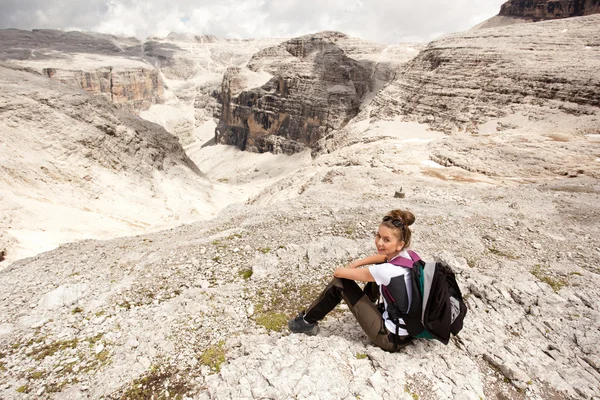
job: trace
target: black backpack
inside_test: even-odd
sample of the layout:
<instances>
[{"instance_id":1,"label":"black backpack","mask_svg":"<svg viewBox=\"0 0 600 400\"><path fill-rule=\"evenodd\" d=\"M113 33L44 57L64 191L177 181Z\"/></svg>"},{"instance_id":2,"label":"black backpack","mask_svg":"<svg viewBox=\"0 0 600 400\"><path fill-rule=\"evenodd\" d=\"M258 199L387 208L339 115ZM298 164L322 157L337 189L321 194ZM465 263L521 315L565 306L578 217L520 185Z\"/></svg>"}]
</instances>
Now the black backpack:
<instances>
[{"instance_id":1,"label":"black backpack","mask_svg":"<svg viewBox=\"0 0 600 400\"><path fill-rule=\"evenodd\" d=\"M463 327L463 322L467 309L453 271L445 262L424 262L414 251L408 251L412 261L402 257L398 257L388 262L397 266L411 269L412 295L409 312L406 314L406 301L402 301L403 293L406 293L405 288L397 285L405 285L403 277L399 277L402 281L393 278L388 285L382 285L382 293L387 303L387 309L389 317L397 326L396 336L399 328L406 329L410 336L414 337L438 340L445 344L449 342L450 334L457 335ZM399 322L400 317L404 320L404 324Z\"/></svg>"}]
</instances>

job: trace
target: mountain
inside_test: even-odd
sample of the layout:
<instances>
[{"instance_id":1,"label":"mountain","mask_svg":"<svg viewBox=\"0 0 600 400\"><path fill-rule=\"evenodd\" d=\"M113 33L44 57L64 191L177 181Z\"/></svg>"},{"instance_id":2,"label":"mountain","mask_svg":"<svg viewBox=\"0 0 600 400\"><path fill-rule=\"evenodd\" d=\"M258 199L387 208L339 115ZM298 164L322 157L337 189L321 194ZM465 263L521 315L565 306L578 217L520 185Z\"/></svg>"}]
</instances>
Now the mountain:
<instances>
[{"instance_id":1,"label":"mountain","mask_svg":"<svg viewBox=\"0 0 600 400\"><path fill-rule=\"evenodd\" d=\"M501 6L498 16L525 18L535 21L583 16L600 13L600 2L596 0L554 0L550 1L546 0L509 0Z\"/></svg>"},{"instance_id":2,"label":"mountain","mask_svg":"<svg viewBox=\"0 0 600 400\"><path fill-rule=\"evenodd\" d=\"M277 46L264 49L254 55L245 68L229 68L224 76L218 99L223 106L216 132L216 143L231 144L248 151L292 154L307 149L317 149L323 139L342 127L358 114L365 99L371 98L384 84L392 78L398 65L416 55L417 51L413 46L383 46L347 36L337 32L323 32L286 41ZM265 83L253 88L251 84L257 82L255 77L263 75ZM387 52L395 54L396 58L386 57Z\"/></svg>"},{"instance_id":3,"label":"mountain","mask_svg":"<svg viewBox=\"0 0 600 400\"><path fill-rule=\"evenodd\" d=\"M2 219L0 223L0 247L6 251L7 262L48 250L63 242L89 237L108 237L146 231L150 228L209 217L220 205L215 204L213 196L218 196L218 192L185 153L178 140L159 126L116 108L103 99L28 71L8 66L0 66L0 96L1 130L0 163L2 187Z\"/></svg>"}]
</instances>

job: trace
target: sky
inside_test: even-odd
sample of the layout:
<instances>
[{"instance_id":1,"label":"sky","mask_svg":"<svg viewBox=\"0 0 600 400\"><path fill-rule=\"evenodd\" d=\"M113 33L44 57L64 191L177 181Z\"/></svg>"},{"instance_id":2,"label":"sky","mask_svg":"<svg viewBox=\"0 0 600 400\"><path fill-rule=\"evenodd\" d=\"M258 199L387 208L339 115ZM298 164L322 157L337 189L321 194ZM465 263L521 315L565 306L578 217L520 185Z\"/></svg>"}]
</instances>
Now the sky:
<instances>
[{"instance_id":1,"label":"sky","mask_svg":"<svg viewBox=\"0 0 600 400\"><path fill-rule=\"evenodd\" d=\"M0 28L84 30L138 37L142 40L149 36L165 36L171 32L206 34L229 38L294 37L326 30L335 30L367 40L385 44L404 42L427 42L446 34L463 31L497 14L505 0L284 0L60 0L0 0Z\"/></svg>"}]
</instances>

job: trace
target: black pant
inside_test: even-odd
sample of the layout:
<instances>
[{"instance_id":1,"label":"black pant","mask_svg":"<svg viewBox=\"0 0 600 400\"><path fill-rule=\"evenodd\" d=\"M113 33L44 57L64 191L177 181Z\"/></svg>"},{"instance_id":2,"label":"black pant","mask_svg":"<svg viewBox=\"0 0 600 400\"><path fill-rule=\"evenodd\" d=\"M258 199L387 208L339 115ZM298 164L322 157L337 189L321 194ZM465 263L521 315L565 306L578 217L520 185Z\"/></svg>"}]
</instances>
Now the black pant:
<instances>
[{"instance_id":1,"label":"black pant","mask_svg":"<svg viewBox=\"0 0 600 400\"><path fill-rule=\"evenodd\" d=\"M326 287L316 300L309 307L304 317L308 323L314 323L322 319L331 311L343 300L344 300L364 331L372 342L383 350L390 351L396 351L406 346L410 341L411 337L401 336L396 338L394 334L390 334L386 328L381 313L373 302L377 300L379 296L379 287L374 283L370 282L366 284L364 289L361 289L355 281L347 279L334 278Z\"/></svg>"}]
</instances>

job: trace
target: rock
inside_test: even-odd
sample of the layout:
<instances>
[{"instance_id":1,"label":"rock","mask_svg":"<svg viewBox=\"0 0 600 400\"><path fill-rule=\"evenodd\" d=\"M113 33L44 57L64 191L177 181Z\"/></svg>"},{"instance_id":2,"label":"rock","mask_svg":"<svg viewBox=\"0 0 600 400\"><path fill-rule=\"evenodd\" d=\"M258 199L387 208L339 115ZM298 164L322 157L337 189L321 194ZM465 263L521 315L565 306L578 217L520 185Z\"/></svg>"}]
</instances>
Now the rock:
<instances>
[{"instance_id":1,"label":"rock","mask_svg":"<svg viewBox=\"0 0 600 400\"><path fill-rule=\"evenodd\" d=\"M163 102L164 85L158 71L149 65L133 66L128 68L118 67L106 67L89 70L74 70L62 68L42 68L42 75L59 81L64 84L81 88L92 94L100 96L124 109L136 112L148 109L153 104Z\"/></svg>"},{"instance_id":2,"label":"rock","mask_svg":"<svg viewBox=\"0 0 600 400\"><path fill-rule=\"evenodd\" d=\"M12 29L8 30L0 30L0 49L4 59L37 71L44 76L87 91L92 94L100 96L125 109L137 112L149 108L151 104L163 101L164 86L157 70L150 63L134 60L132 56L138 57L142 50L142 43L132 38L120 38L110 35L82 32L64 32L57 30L39 30L27 31ZM71 60L74 55L96 61L88 64L80 63L80 69L76 68ZM113 62L116 66L104 66L96 68L98 55L104 55L107 64ZM32 53L24 53L21 48L25 42ZM56 57L57 52L63 53L64 58Z\"/></svg>"},{"instance_id":3,"label":"rock","mask_svg":"<svg viewBox=\"0 0 600 400\"><path fill-rule=\"evenodd\" d=\"M243 150L290 154L302 151L307 148L316 149L319 141L332 131L342 127L358 113L361 102L375 87L377 78L386 79L377 72L385 71L383 67L378 70L375 62L357 59L357 55L344 51L344 44L348 42L355 43L360 41L337 32L324 32L288 40L275 47L264 49L254 55L248 64L248 70L254 73L267 72L273 77L260 87L246 89L247 84L245 76L250 72L237 68L229 68L224 76L219 98L222 110L215 138L217 143L234 145ZM362 43L361 48L369 47L370 53L380 53L383 49L380 45Z\"/></svg>"},{"instance_id":4,"label":"rock","mask_svg":"<svg viewBox=\"0 0 600 400\"><path fill-rule=\"evenodd\" d=\"M599 50L595 47L572 46L583 38L593 37L600 20L600 15L591 15L586 17L549 21L543 23L511 25L446 36L433 42L415 58L407 63L394 81L379 92L369 107L369 112L380 118L390 119L397 115L407 116L409 120L427 122L436 129L447 132L458 131L464 132L492 119L515 113L518 109L530 107L536 108L551 104L574 113L586 113L600 106L597 88L600 84L594 61ZM574 67L571 60L576 57L580 62Z\"/></svg>"},{"instance_id":5,"label":"rock","mask_svg":"<svg viewBox=\"0 0 600 400\"><path fill-rule=\"evenodd\" d=\"M88 284L76 284L72 285L63 285L50 292L45 294L39 301L39 307L50 310L66 306L70 306L85 296L88 290L89 286Z\"/></svg>"},{"instance_id":6,"label":"rock","mask_svg":"<svg viewBox=\"0 0 600 400\"><path fill-rule=\"evenodd\" d=\"M532 1L520 0L509 0L501 6L499 16L515 17L524 18L535 21L588 15L600 13L600 4L596 1L592 0L576 1L568 0L550 1L536 0Z\"/></svg>"}]
</instances>

